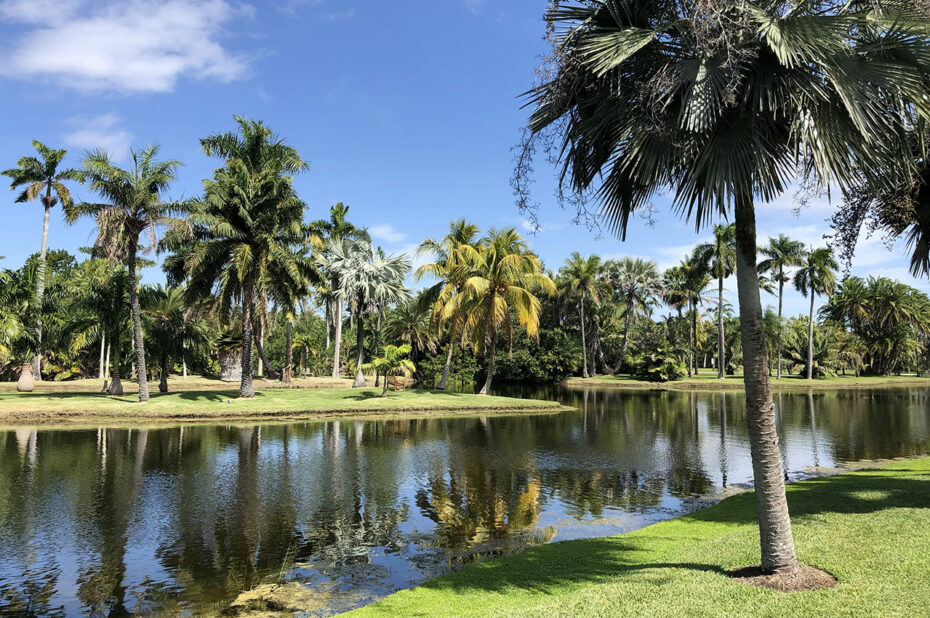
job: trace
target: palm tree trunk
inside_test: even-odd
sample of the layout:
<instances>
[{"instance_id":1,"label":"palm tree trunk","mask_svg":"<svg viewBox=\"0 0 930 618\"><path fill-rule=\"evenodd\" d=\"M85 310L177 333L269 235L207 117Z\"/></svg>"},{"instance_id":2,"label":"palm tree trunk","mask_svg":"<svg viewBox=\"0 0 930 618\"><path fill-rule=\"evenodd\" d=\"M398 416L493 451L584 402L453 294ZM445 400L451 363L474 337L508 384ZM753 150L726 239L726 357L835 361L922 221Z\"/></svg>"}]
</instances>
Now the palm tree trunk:
<instances>
[{"instance_id":1,"label":"palm tree trunk","mask_svg":"<svg viewBox=\"0 0 930 618\"><path fill-rule=\"evenodd\" d=\"M161 360L161 375L159 385L159 392L164 393L168 392L168 387L167 380L169 368L168 355L163 353Z\"/></svg>"},{"instance_id":2,"label":"palm tree trunk","mask_svg":"<svg viewBox=\"0 0 930 618\"><path fill-rule=\"evenodd\" d=\"M783 354L782 341L782 330L783 302L784 278L783 267L779 266L779 291L778 314L777 347L777 379L782 379L782 366L783 362L782 358Z\"/></svg>"},{"instance_id":3,"label":"palm tree trunk","mask_svg":"<svg viewBox=\"0 0 930 618\"><path fill-rule=\"evenodd\" d=\"M583 355L583 367L582 378L588 378L587 347L586 343L585 326L584 303L584 294L582 293L579 304L580 325L581 335L581 340Z\"/></svg>"},{"instance_id":4,"label":"palm tree trunk","mask_svg":"<svg viewBox=\"0 0 930 618\"><path fill-rule=\"evenodd\" d=\"M602 372L610 376L613 372L612 368L607 363L601 344L599 315L595 312L593 319L595 328L596 346L598 358L602 367Z\"/></svg>"},{"instance_id":5,"label":"palm tree trunk","mask_svg":"<svg viewBox=\"0 0 930 618\"><path fill-rule=\"evenodd\" d=\"M479 393L481 395L489 395L490 393L495 366L497 334L496 330L493 326L493 318L489 315L489 320L492 320L488 325L487 332L490 340L489 342L490 348L489 352L487 374L485 382Z\"/></svg>"},{"instance_id":6,"label":"palm tree trunk","mask_svg":"<svg viewBox=\"0 0 930 618\"><path fill-rule=\"evenodd\" d=\"M455 343L454 332L454 327L450 331L450 340L447 351L447 355L441 379L437 386L437 390L446 390L448 378L450 372Z\"/></svg>"},{"instance_id":7,"label":"palm tree trunk","mask_svg":"<svg viewBox=\"0 0 930 618\"><path fill-rule=\"evenodd\" d=\"M760 535L761 561L763 571L770 573L795 571L797 564L786 497L774 410L767 370L763 318L756 258L756 224L751 195L737 196L735 208L735 226L737 250L737 275L741 331L744 360L744 374L747 416Z\"/></svg>"},{"instance_id":8,"label":"palm tree trunk","mask_svg":"<svg viewBox=\"0 0 930 618\"><path fill-rule=\"evenodd\" d=\"M691 307L692 307L690 323L690 363L691 375L697 376L696 340L697 332L697 304L695 301L691 301Z\"/></svg>"},{"instance_id":9,"label":"palm tree trunk","mask_svg":"<svg viewBox=\"0 0 930 618\"><path fill-rule=\"evenodd\" d=\"M329 350L331 343L332 314L332 301L327 300L325 303L325 313L324 317L326 332L326 350Z\"/></svg>"},{"instance_id":10,"label":"palm tree trunk","mask_svg":"<svg viewBox=\"0 0 930 618\"><path fill-rule=\"evenodd\" d=\"M268 360L265 354L263 344L263 339L260 337L255 340L255 342L259 357L259 369L263 368L261 367L264 362L265 374L269 379L276 380L281 376L274 370L272 365ZM261 323L258 329L262 329Z\"/></svg>"},{"instance_id":11,"label":"palm tree trunk","mask_svg":"<svg viewBox=\"0 0 930 618\"><path fill-rule=\"evenodd\" d=\"M813 348L814 326L814 313L815 293L812 285L811 287L810 294L811 298L810 303L808 336L807 365L807 380L813 380Z\"/></svg>"},{"instance_id":12,"label":"palm tree trunk","mask_svg":"<svg viewBox=\"0 0 930 618\"><path fill-rule=\"evenodd\" d=\"M44 209L43 228L39 261L38 267L36 296L39 313L36 325L36 354L33 360L33 367L34 381L41 381L41 353L43 328L41 315L45 284L47 248L47 242L51 205L52 207L51 186L48 186L43 201Z\"/></svg>"},{"instance_id":13,"label":"palm tree trunk","mask_svg":"<svg viewBox=\"0 0 930 618\"><path fill-rule=\"evenodd\" d=\"M723 312L723 276L718 276L718 379L725 379L726 375L725 370L725 338Z\"/></svg>"},{"instance_id":14,"label":"palm tree trunk","mask_svg":"<svg viewBox=\"0 0 930 618\"><path fill-rule=\"evenodd\" d=\"M139 401L144 402L149 400L145 354L141 318L141 310L138 295L136 272L136 255L137 243L131 241L127 259L130 298L133 321L134 341L136 356Z\"/></svg>"},{"instance_id":15,"label":"palm tree trunk","mask_svg":"<svg viewBox=\"0 0 930 618\"><path fill-rule=\"evenodd\" d=\"M111 334L111 343L108 349L108 363L110 379L110 383L107 390L108 394L116 396L122 396L124 391L121 382L121 375L120 344L118 331L114 330ZM109 363L109 351L112 350L112 367Z\"/></svg>"},{"instance_id":16,"label":"palm tree trunk","mask_svg":"<svg viewBox=\"0 0 930 618\"><path fill-rule=\"evenodd\" d=\"M253 314L252 282L247 278L243 281L242 298L242 346L240 386L238 398L250 398L254 397L253 373L252 362L253 332L252 318Z\"/></svg>"},{"instance_id":17,"label":"palm tree trunk","mask_svg":"<svg viewBox=\"0 0 930 618\"><path fill-rule=\"evenodd\" d=\"M333 366L331 378L340 378L340 353L343 321L342 316L342 304L341 300L337 300L335 306L335 317L333 347L334 345Z\"/></svg>"},{"instance_id":18,"label":"palm tree trunk","mask_svg":"<svg viewBox=\"0 0 930 618\"><path fill-rule=\"evenodd\" d=\"M257 327L258 335L256 342L259 353L259 357L257 363L257 371L256 375L260 377L264 375L264 365L266 365L263 347L264 339L264 322L260 319Z\"/></svg>"},{"instance_id":19,"label":"palm tree trunk","mask_svg":"<svg viewBox=\"0 0 930 618\"><path fill-rule=\"evenodd\" d=\"M98 375L99 379L104 379L106 370L105 367L105 348L106 350L105 339L106 341L105 333L102 333L101 335L99 359L99 370Z\"/></svg>"},{"instance_id":20,"label":"palm tree trunk","mask_svg":"<svg viewBox=\"0 0 930 618\"><path fill-rule=\"evenodd\" d=\"M103 378L105 381L109 378L111 373L110 368L111 344L108 342L106 350L106 358L104 364L104 371Z\"/></svg>"},{"instance_id":21,"label":"palm tree trunk","mask_svg":"<svg viewBox=\"0 0 930 618\"><path fill-rule=\"evenodd\" d=\"M292 323L289 318L286 323L286 339L285 343L286 347L285 356L286 356L285 363L282 374L282 382L289 385L292 383L292 367L293 363L292 340Z\"/></svg>"},{"instance_id":22,"label":"palm tree trunk","mask_svg":"<svg viewBox=\"0 0 930 618\"><path fill-rule=\"evenodd\" d=\"M362 368L364 361L364 314L360 311L356 314L357 342L357 370L355 378L352 385L353 388L365 387L367 385Z\"/></svg>"},{"instance_id":23,"label":"palm tree trunk","mask_svg":"<svg viewBox=\"0 0 930 618\"><path fill-rule=\"evenodd\" d=\"M629 339L628 339L630 324L630 315L632 312L632 302L628 301L627 303L625 315L624 332L623 341L619 359L616 367L613 373L619 373L623 366L625 359L626 351L627 353Z\"/></svg>"}]
</instances>

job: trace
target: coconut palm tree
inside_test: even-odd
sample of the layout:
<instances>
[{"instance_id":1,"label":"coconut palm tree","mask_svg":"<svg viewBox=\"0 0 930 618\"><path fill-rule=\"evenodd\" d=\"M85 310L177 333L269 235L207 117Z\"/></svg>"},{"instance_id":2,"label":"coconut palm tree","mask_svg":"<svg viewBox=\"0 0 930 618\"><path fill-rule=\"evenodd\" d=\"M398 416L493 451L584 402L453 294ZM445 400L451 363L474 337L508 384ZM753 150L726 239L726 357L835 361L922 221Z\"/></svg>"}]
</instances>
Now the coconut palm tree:
<instances>
[{"instance_id":1,"label":"coconut palm tree","mask_svg":"<svg viewBox=\"0 0 930 618\"><path fill-rule=\"evenodd\" d=\"M907 164L907 131L930 113L926 91L930 70L928 20L915 14L911 0L863 1L722 0L690 4L674 0L620 2L605 0L567 5L555 2L546 17L555 46L543 81L527 95L535 108L514 178L519 200L527 206L533 148L550 144L564 166L559 177L564 196L581 198L576 203L584 215L589 195L597 198L603 218L622 238L632 213L649 205L656 192L671 187L676 206L700 226L720 215L734 213L737 273L750 442L754 471L763 571L794 572L797 568L768 376L756 255L755 200L772 201L802 172L814 182L847 191L863 174L879 188Z\"/></svg>"},{"instance_id":2,"label":"coconut palm tree","mask_svg":"<svg viewBox=\"0 0 930 618\"><path fill-rule=\"evenodd\" d=\"M814 313L814 305L817 294L831 296L836 286L836 271L839 267L829 248L818 248L806 253L802 266L794 275L794 287L806 297L810 296L810 306L808 332L808 350L807 379L813 379Z\"/></svg>"},{"instance_id":3,"label":"coconut palm tree","mask_svg":"<svg viewBox=\"0 0 930 618\"><path fill-rule=\"evenodd\" d=\"M726 355L723 304L724 279L734 273L736 269L736 250L735 225L714 225L714 238L712 242L699 244L694 251L694 255L697 262L703 264L707 271L718 280L718 309L717 313L718 339L718 356L717 361L718 379L725 379L726 375L725 353Z\"/></svg>"},{"instance_id":4,"label":"coconut palm tree","mask_svg":"<svg viewBox=\"0 0 930 618\"><path fill-rule=\"evenodd\" d=\"M81 174L75 169L58 169L67 152L63 149L59 150L51 149L35 139L32 144L39 156L24 156L17 163L17 167L0 172L11 179L10 189L15 190L24 187L16 198L15 203L23 203L40 199L44 209L43 225L36 290L37 305L42 307L45 283L46 258L50 211L59 202L64 209L72 207L72 196L64 181L81 181ZM36 320L36 353L33 363L33 372L36 380L41 381L42 327L41 314Z\"/></svg>"},{"instance_id":5,"label":"coconut palm tree","mask_svg":"<svg viewBox=\"0 0 930 618\"><path fill-rule=\"evenodd\" d=\"M444 309L454 296L462 292L470 268L479 260L479 250L476 242L480 232L479 227L463 219L451 221L448 233L438 241L428 238L421 243L417 250L418 256L427 253L432 254L434 261L420 266L413 275L418 280L428 276L439 280L434 285L427 289L423 297L424 301L431 301L433 309L433 324L439 332L447 324L449 340L442 377L436 386L437 390L445 390L451 367L453 352L464 327L465 316L457 313L449 314L449 319L442 319Z\"/></svg>"},{"instance_id":6,"label":"coconut palm tree","mask_svg":"<svg viewBox=\"0 0 930 618\"><path fill-rule=\"evenodd\" d=\"M360 367L360 371L373 371L381 375L385 376L381 398L386 397L388 386L387 376L398 375L406 377L413 374L416 370L415 363L404 357L411 353L411 345L405 344L400 346L388 345L384 347L382 356L373 358L371 362L364 364Z\"/></svg>"},{"instance_id":7,"label":"coconut palm tree","mask_svg":"<svg viewBox=\"0 0 930 618\"><path fill-rule=\"evenodd\" d=\"M579 252L573 252L570 257L566 260L561 273L565 289L578 298L578 306L580 323L583 369L582 374L584 378L589 377L586 337L585 299L589 297L596 306L599 302L598 293L598 285L601 268L601 260L599 256L593 255L583 258Z\"/></svg>"},{"instance_id":8,"label":"coconut palm tree","mask_svg":"<svg viewBox=\"0 0 930 618\"><path fill-rule=\"evenodd\" d=\"M639 258L626 257L616 261L610 261L605 266L607 277L624 312L623 341L619 358L614 372L619 373L624 363L629 344L629 335L631 322L639 312L648 312L651 308L662 296L661 277L655 262Z\"/></svg>"},{"instance_id":9,"label":"coconut palm tree","mask_svg":"<svg viewBox=\"0 0 930 618\"><path fill-rule=\"evenodd\" d=\"M786 268L801 266L806 253L803 242L793 240L781 233L777 238L770 237L767 246L760 248L760 252L767 258L758 265L759 270L770 272L778 287L778 321L780 325L783 320L783 298L784 286L790 279L785 273ZM782 335L780 327L777 333L777 378L782 379Z\"/></svg>"},{"instance_id":10,"label":"coconut palm tree","mask_svg":"<svg viewBox=\"0 0 930 618\"><path fill-rule=\"evenodd\" d=\"M536 293L555 294L556 288L552 280L543 273L542 263L529 249L523 239L514 228L498 230L491 229L480 242L477 260L471 265L461 293L454 295L443 309L443 319L448 320L457 315L466 316L464 324L465 337L487 355L487 376L479 394L488 395L493 381L498 333L501 328L510 328L512 311L529 336L537 338L541 305Z\"/></svg>"},{"instance_id":11,"label":"coconut palm tree","mask_svg":"<svg viewBox=\"0 0 930 618\"><path fill-rule=\"evenodd\" d=\"M97 203L82 202L64 210L69 224L83 217L94 217L98 227L98 249L111 259L121 261L128 268L130 301L133 320L133 337L137 368L139 401L144 402L149 400L141 311L138 295L137 261L139 250L154 248L157 229L168 222L170 215L180 211L181 205L163 200L163 195L175 179L180 162L174 160L158 161L159 146L151 145L139 151L131 151L132 164L128 170L117 166L106 152L98 150L90 153L82 160L81 178L105 201ZM152 241L149 246L140 246L142 234L148 234Z\"/></svg>"}]
</instances>

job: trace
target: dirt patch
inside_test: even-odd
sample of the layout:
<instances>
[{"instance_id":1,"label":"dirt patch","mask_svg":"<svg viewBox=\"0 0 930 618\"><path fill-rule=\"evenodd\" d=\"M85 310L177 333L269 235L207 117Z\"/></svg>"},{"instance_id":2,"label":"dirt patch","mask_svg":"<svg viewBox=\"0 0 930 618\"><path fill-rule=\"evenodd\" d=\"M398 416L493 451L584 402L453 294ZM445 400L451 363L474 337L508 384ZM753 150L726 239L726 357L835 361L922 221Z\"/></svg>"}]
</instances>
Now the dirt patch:
<instances>
[{"instance_id":1,"label":"dirt patch","mask_svg":"<svg viewBox=\"0 0 930 618\"><path fill-rule=\"evenodd\" d=\"M794 571L786 573L766 573L762 570L761 565L756 565L731 569L727 574L732 578L745 584L773 589L786 592L810 591L834 587L837 583L836 578L828 572L800 563Z\"/></svg>"}]
</instances>

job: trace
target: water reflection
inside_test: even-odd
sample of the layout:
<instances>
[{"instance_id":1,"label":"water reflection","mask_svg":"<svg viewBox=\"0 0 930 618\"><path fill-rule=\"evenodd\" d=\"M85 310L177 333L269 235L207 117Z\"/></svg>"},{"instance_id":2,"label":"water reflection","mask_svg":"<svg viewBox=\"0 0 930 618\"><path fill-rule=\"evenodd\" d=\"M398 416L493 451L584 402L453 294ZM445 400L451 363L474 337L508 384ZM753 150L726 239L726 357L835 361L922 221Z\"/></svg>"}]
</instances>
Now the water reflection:
<instances>
[{"instance_id":1,"label":"water reflection","mask_svg":"<svg viewBox=\"0 0 930 618\"><path fill-rule=\"evenodd\" d=\"M243 590L283 579L304 582L318 593L320 614L344 610L478 559L518 551L531 544L624 531L694 509L732 486L752 482L741 393L625 393L593 389L570 391L553 389L520 393L525 396L558 398L578 411L555 415L365 422L349 421L262 426L215 426L145 430L37 431L33 429L0 430L0 612L28 615L113 615L163 613L194 615L221 611ZM846 461L927 453L930 439L927 389L777 394L779 430L788 475Z\"/></svg>"}]
</instances>

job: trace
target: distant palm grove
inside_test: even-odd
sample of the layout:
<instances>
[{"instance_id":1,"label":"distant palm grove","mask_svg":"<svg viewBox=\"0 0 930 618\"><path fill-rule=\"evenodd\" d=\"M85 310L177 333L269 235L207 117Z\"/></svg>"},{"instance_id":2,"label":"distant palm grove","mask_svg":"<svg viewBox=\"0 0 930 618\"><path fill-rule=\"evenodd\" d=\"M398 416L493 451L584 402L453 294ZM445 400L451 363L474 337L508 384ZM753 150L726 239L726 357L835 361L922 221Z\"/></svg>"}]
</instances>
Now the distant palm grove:
<instances>
[{"instance_id":1,"label":"distant palm grove","mask_svg":"<svg viewBox=\"0 0 930 618\"><path fill-rule=\"evenodd\" d=\"M467 220L452 221L446 232L419 245L422 266L412 271L411 256L386 254L373 244L364 224L349 221L349 207L339 202L316 221L293 189L292 176L310 171L299 152L260 122L235 117L235 129L201 139L202 149L219 164L198 198L177 202L167 199L179 162L164 158L156 146L133 152L128 167L122 168L103 151L88 152L71 168L65 167L66 152L34 142L35 150L6 172L18 202L39 204L45 209L41 248L19 268L5 268L0 275L0 378L19 381L103 378L110 394L123 393L122 378L137 377L140 400L147 400L150 381L166 392L169 374L199 373L239 383L239 396L252 397L254 375L288 384L301 376L351 377L355 386L387 386L385 375L400 375L440 389L477 387L488 394L494 381L550 382L573 376L622 373L653 381L679 380L711 366L719 378L741 374L743 357L738 317L726 281L737 270L735 226L716 225L711 242L699 245L677 265L661 271L654 262L638 258L605 259L573 253L560 265L544 265L515 229L483 229ZM924 371L930 364L930 298L918 290L888 278L843 277L832 251L780 236L759 246L760 286L772 299L764 315L765 346L772 375L814 379L837 374L887 374ZM96 240L78 256L48 248L48 223L57 205L68 223L86 217L96 222ZM159 254L168 285L140 285L139 270ZM783 316L784 299L792 293L810 300L806 315ZM89 200L75 201L71 191L82 184Z\"/></svg>"}]
</instances>

